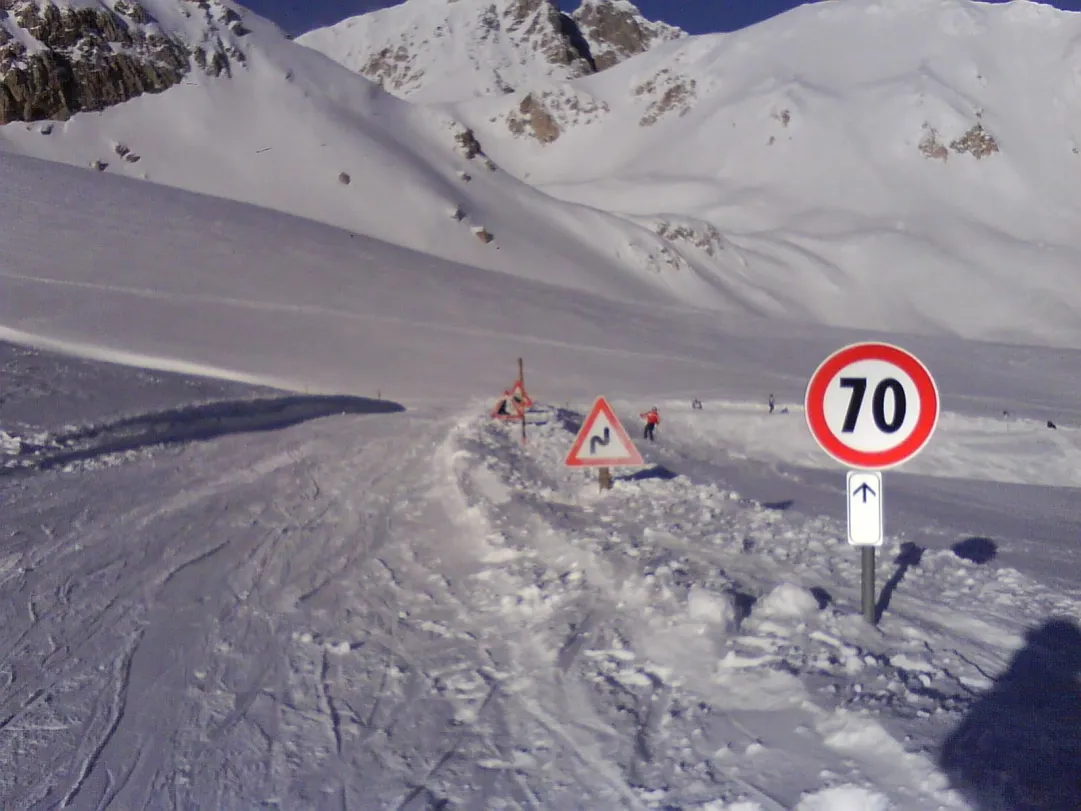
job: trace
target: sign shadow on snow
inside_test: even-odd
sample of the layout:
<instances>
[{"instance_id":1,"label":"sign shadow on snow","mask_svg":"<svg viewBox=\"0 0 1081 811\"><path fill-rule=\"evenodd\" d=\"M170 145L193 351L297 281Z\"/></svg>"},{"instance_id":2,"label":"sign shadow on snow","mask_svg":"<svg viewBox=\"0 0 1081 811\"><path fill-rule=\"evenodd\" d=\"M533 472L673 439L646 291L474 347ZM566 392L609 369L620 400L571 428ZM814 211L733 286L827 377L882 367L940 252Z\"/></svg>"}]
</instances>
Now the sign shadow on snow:
<instances>
[{"instance_id":1,"label":"sign shadow on snow","mask_svg":"<svg viewBox=\"0 0 1081 811\"><path fill-rule=\"evenodd\" d=\"M1052 618L1025 633L1026 643L988 693L981 697L942 746L939 760L952 785L977 811L1077 811L1081 806L1081 627L1071 618Z\"/></svg>"},{"instance_id":2,"label":"sign shadow on snow","mask_svg":"<svg viewBox=\"0 0 1081 811\"><path fill-rule=\"evenodd\" d=\"M984 537L969 537L952 545L951 549L957 557L981 565L990 562L997 555L997 546L994 541Z\"/></svg>"},{"instance_id":3,"label":"sign shadow on snow","mask_svg":"<svg viewBox=\"0 0 1081 811\"><path fill-rule=\"evenodd\" d=\"M832 594L824 588L819 586L815 586L808 589L817 602L819 610L825 610L833 601Z\"/></svg>"},{"instance_id":4,"label":"sign shadow on snow","mask_svg":"<svg viewBox=\"0 0 1081 811\"><path fill-rule=\"evenodd\" d=\"M901 546L899 553L894 561L898 565L892 576L884 585L875 608L876 622L880 621L888 607L894 593L911 567L919 566L925 550L912 542L906 541Z\"/></svg>"},{"instance_id":5,"label":"sign shadow on snow","mask_svg":"<svg viewBox=\"0 0 1081 811\"><path fill-rule=\"evenodd\" d=\"M652 479L669 480L677 478L679 474L674 472L662 464L657 464L650 467L630 474L626 474L612 477L614 480L631 481L638 481Z\"/></svg>"},{"instance_id":6,"label":"sign shadow on snow","mask_svg":"<svg viewBox=\"0 0 1081 811\"><path fill-rule=\"evenodd\" d=\"M582 414L561 407L556 409L556 419L563 428L568 432L576 436L581 429L584 418Z\"/></svg>"},{"instance_id":7,"label":"sign shadow on snow","mask_svg":"<svg viewBox=\"0 0 1081 811\"><path fill-rule=\"evenodd\" d=\"M52 436L47 444L36 447L26 446L10 467L0 467L0 476L46 469L70 463L89 460L109 454L133 451L153 446L212 439L227 435L283 429L300 423L329 416L349 414L382 414L405 412L405 407L392 401L346 396L322 396L292 395L280 397L215 402L154 412L78 429Z\"/></svg>"}]
</instances>

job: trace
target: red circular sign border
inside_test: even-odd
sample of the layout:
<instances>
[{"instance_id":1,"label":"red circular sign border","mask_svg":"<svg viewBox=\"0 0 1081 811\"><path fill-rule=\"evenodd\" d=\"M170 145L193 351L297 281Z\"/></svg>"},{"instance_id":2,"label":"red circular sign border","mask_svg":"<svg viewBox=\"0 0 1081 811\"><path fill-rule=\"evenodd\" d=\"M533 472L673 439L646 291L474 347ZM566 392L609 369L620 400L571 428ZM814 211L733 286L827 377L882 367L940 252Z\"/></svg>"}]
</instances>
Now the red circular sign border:
<instances>
[{"instance_id":1,"label":"red circular sign border","mask_svg":"<svg viewBox=\"0 0 1081 811\"><path fill-rule=\"evenodd\" d=\"M940 400L936 384L928 369L913 355L897 346L879 342L865 342L847 346L835 352L819 365L808 384L805 399L805 413L808 426L813 436L823 450L837 461L855 468L873 470L881 470L897 466L914 457L929 441L937 425ZM863 360L879 360L894 364L906 372L915 384L919 394L921 411L917 424L907 439L898 446L884 451L868 452L854 450L845 445L830 429L825 419L824 406L826 390L837 373L847 365Z\"/></svg>"}]
</instances>

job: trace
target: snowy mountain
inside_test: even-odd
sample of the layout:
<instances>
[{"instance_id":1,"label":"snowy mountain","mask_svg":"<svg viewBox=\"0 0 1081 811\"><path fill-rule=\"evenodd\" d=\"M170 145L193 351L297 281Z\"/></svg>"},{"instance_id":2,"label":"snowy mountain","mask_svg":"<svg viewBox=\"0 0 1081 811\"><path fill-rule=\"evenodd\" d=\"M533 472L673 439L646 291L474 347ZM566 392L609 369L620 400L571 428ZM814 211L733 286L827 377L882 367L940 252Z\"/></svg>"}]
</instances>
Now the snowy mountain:
<instances>
[{"instance_id":1,"label":"snowy mountain","mask_svg":"<svg viewBox=\"0 0 1081 811\"><path fill-rule=\"evenodd\" d=\"M806 5L743 31L665 42L602 73L460 104L455 113L473 127L499 165L553 195L623 215L663 235L686 253L709 260L731 296L774 316L798 314L816 322L960 334L998 340L1045 341L1081 346L1078 217L1081 212L1081 118L1076 101L1081 97L1081 15L1033 2L980 3L963 0L920 0L906 3L850 0Z\"/></svg>"},{"instance_id":2,"label":"snowy mountain","mask_svg":"<svg viewBox=\"0 0 1081 811\"><path fill-rule=\"evenodd\" d=\"M703 278L666 276L655 270L670 250L660 237L637 225L591 208L560 202L498 169L469 131L446 113L414 106L390 96L368 81L312 50L288 40L274 25L232 3L215 0L84 0L56 5L39 0L20 0L0 20L3 43L0 59L0 148L276 209L468 264L633 299L652 301L710 301L723 308L727 301Z\"/></svg>"},{"instance_id":3,"label":"snowy mountain","mask_svg":"<svg viewBox=\"0 0 1081 811\"><path fill-rule=\"evenodd\" d=\"M1081 244L1074 228L1081 204L1073 173L1081 169L1081 120L1074 114L1081 17L1032 2L987 4L960 0L925 0L899 5L862 0L812 4L734 34L683 38L660 25L651 28L623 3L589 4L563 17L549 3L504 3L486 24L486 5L415 0L350 22L353 29L380 26L354 41L384 49L406 37L409 53L428 80L470 89L466 100L428 104L405 102L229 2L78 0L67 23L40 3L19 3L0 23L7 32L4 115L25 118L0 127L2 148L295 213L449 260L625 300L839 326L1081 346L1081 290L1075 282ZM506 94L472 95L489 64L512 66L525 84ZM604 41L628 54L648 39L648 49L598 73L590 72ZM611 33L624 11L650 36ZM73 83L33 83L35 76L65 74L72 64ZM423 82L413 100L444 92ZM114 73L127 79L97 86Z\"/></svg>"},{"instance_id":4,"label":"snowy mountain","mask_svg":"<svg viewBox=\"0 0 1081 811\"><path fill-rule=\"evenodd\" d=\"M562 13L556 0L408 0L388 8L353 17L333 26L315 30L298 37L297 41L322 53L374 81L392 93L417 102L450 102L480 96L508 94L533 87L542 80L566 80L604 70L661 42L685 36L679 28L645 19L637 7L625 0L586 0L571 14Z\"/></svg>"}]
</instances>

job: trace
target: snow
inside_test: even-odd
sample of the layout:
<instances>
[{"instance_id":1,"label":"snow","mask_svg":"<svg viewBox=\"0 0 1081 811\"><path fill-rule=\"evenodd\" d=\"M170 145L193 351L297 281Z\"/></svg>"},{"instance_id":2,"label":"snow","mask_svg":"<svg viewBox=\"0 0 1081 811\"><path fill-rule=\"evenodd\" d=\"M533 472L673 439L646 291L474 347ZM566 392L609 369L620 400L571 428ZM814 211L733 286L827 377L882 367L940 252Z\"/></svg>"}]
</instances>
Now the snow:
<instances>
[{"instance_id":1,"label":"snow","mask_svg":"<svg viewBox=\"0 0 1081 811\"><path fill-rule=\"evenodd\" d=\"M623 267L592 265L547 274L528 241L590 232L536 227L528 211L549 211L551 225L575 220L575 212L496 172L486 194L524 237L504 245L506 267L478 267L467 255L435 255L412 233L388 227L387 242L331 218L338 166L325 189L286 194L301 164L265 179L274 211L176 188L188 175L241 199L255 162L224 158L201 178L183 151L162 158L174 187L0 153L0 805L6 808L708 808L708 811L981 811L998 806L1077 808L1081 533L1076 510L1081 352L1042 347L1059 309L1041 310L1039 270L991 279L983 293L1029 345L977 342L932 329L918 298L901 299L877 331L840 329L833 319L757 319L739 308L722 317ZM879 624L867 626L860 605L860 555L845 544L843 471L812 444L799 406L809 376L826 355L857 338L889 338L920 357L937 378L943 421L923 454L884 478L886 541L876 562ZM414 217L402 200L440 173L462 168L443 159L422 109L405 107L318 58L278 43L274 58L307 60L311 108L326 113L318 78L342 82L339 112L404 172L386 207ZM615 470L615 487L599 491L595 473L563 464L578 426L597 395L606 396L645 457L645 465ZM930 23L1002 37L1001 20L1057 37L1072 16L958 3L916 3ZM836 22L915 26L906 8L870 2L813 5L737 36L769 37ZM76 117L61 128L156 127L140 104L168 110L185 88L108 112ZM519 427L487 416L524 359L531 409L523 445ZM215 83L218 100L204 102L224 122L232 103L274 109L254 79ZM786 293L793 301L813 301L823 280L786 265ZM930 296L948 300L951 285L964 286L963 262L926 278ZM711 38L663 46L628 72L687 49L715 53ZM657 403L664 418L654 443L642 440L637 414ZM385 212L358 201L351 216L379 236ZM1 133L15 147L52 138L19 126ZM916 264L924 254L901 239L892 248L897 264ZM950 198L940 215L961 218L980 213ZM1051 220L1018 219L1018 230L1061 227ZM868 233L859 229L833 241L840 250ZM430 207L448 228L447 200ZM1054 291L1069 311L1073 287ZM784 206L761 208L762 218L784 215Z\"/></svg>"},{"instance_id":2,"label":"snow","mask_svg":"<svg viewBox=\"0 0 1081 811\"><path fill-rule=\"evenodd\" d=\"M205 319L206 299L189 295L158 309L156 292L229 280L232 301L301 302L324 286L330 262L289 284L287 246L314 232L331 258L336 244L324 227L162 189L138 201L176 220L184 210L204 246L267 254L215 277L187 279L195 243L172 242L173 261L144 274L138 308L109 275L123 273L114 231L87 227L78 242L93 262L53 261L50 267L91 269L104 287L22 284L4 319L68 341L130 347L129 364L166 352L193 372L208 357L226 358L235 380L214 382L6 348L1 430L28 450L9 458L0 481L12 534L0 547L7 736L0 747L5 805L151 806L171 795L190 805L376 804L385 808L445 800L467 807L794 809L970 809L940 766L939 749L981 700L995 702L996 680L1044 618L1078 614L1081 594L1029 559L1022 568L965 560L940 541L965 536L988 508L931 500L944 476L915 473L889 478L888 543L881 559L883 614L877 631L864 626L859 611L859 558L844 545L839 471L799 462L802 416L750 403L770 369L744 374L737 360L718 360L717 375L747 399L704 399L704 410L655 396L659 378L672 387L700 382L701 366L667 368L653 359L686 339L680 313L646 340L638 319L612 316L605 334L634 356L634 364L589 363L590 318L558 324L560 340L580 347L550 362L527 353L527 387L537 400L523 448L516 427L490 421L481 391L505 388L506 345L487 355L462 332L441 332L442 361L411 386L419 353L385 354L423 324L441 325L423 297L445 298L455 288L422 283L448 270L395 247L363 244L396 274L366 274L365 296L383 287L414 308L366 344L318 308L300 311L281 343L270 340L283 327ZM960 429L980 451L954 460L957 479L1025 506L1027 539L1059 522L1041 507L1043 492L985 480L992 460L1011 478L1025 480L1024 450L1040 444L1037 432L1007 434L970 409L994 385L1015 413L1024 413L1024 388L987 362L940 379L949 418L926 453ZM563 458L591 397L590 379L618 389L615 411L629 426L648 396L665 415L657 443L640 443L647 465L618 472L615 490L599 496L591 473L565 469ZM395 379L409 410L388 402L246 388L291 356L304 361L308 375L362 392L376 379ZM32 170L102 202L93 209L129 217L129 182L9 160L5 171ZM508 275L488 274L486 289L519 332L549 330ZM941 339L927 345L939 355L1017 351ZM779 365L806 337L774 332L767 350ZM735 453L773 424L776 456ZM821 477L835 514L823 514L804 492ZM765 484L795 496L793 504L745 497ZM1065 362L1058 351L1027 350L1054 372ZM979 768L963 758L951 766L961 787ZM741 339L714 321L710 348ZM923 550L904 564L892 560L902 540ZM161 244L161 234L137 228L133 244ZM344 310L362 301L330 284ZM825 346L836 337L820 327L810 333ZM243 241L245 217L262 239ZM574 293L548 291L571 310ZM37 190L42 205L55 193L44 181ZM1077 549L1062 548L1074 577ZM325 350L345 341L349 359ZM1049 406L1070 397L1050 388Z\"/></svg>"}]
</instances>

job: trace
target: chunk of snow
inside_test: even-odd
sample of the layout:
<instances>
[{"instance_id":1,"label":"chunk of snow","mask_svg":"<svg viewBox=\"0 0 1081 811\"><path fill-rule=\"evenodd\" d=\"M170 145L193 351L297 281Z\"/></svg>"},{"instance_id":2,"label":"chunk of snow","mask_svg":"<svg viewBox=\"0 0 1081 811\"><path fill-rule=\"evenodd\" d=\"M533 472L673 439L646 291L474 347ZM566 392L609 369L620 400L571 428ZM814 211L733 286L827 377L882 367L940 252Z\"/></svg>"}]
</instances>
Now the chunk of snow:
<instances>
[{"instance_id":1,"label":"chunk of snow","mask_svg":"<svg viewBox=\"0 0 1081 811\"><path fill-rule=\"evenodd\" d=\"M21 451L21 442L18 438L0 430L0 453L12 455L18 455Z\"/></svg>"},{"instance_id":2,"label":"chunk of snow","mask_svg":"<svg viewBox=\"0 0 1081 811\"><path fill-rule=\"evenodd\" d=\"M891 811L892 805L886 797L876 792L853 785L847 785L827 789L805 795L794 811Z\"/></svg>"},{"instance_id":3,"label":"chunk of snow","mask_svg":"<svg viewBox=\"0 0 1081 811\"><path fill-rule=\"evenodd\" d=\"M752 611L752 616L756 618L777 618L802 619L810 617L818 613L819 609L817 600L808 590L790 583L782 583L762 599L757 601Z\"/></svg>"},{"instance_id":4,"label":"chunk of snow","mask_svg":"<svg viewBox=\"0 0 1081 811\"><path fill-rule=\"evenodd\" d=\"M700 587L693 587L688 596L688 614L692 620L730 627L734 627L737 615L734 598L730 595L724 595L709 591Z\"/></svg>"}]
</instances>

